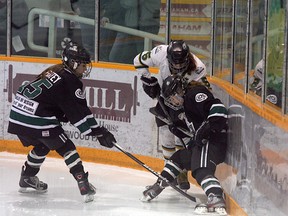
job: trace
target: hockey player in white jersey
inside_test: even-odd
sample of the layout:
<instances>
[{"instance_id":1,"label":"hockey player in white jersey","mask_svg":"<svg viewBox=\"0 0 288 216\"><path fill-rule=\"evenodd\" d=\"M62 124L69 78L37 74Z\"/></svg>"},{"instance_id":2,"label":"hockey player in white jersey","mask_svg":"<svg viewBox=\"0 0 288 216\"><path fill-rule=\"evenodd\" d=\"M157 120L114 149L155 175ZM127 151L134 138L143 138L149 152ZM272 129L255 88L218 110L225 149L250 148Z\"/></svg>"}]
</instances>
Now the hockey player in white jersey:
<instances>
[{"instance_id":1,"label":"hockey player in white jersey","mask_svg":"<svg viewBox=\"0 0 288 216\"><path fill-rule=\"evenodd\" d=\"M153 99L157 98L160 92L163 80L171 74L177 74L185 79L187 83L193 80L203 82L206 87L210 88L210 85L206 78L207 73L205 64L194 54L190 50L188 45L182 40L173 40L167 45L161 45L157 46L150 51L144 51L138 54L134 59L134 65L136 69L141 75L141 79L145 93ZM168 126L156 118L156 123L159 128L159 142L163 150L163 156L165 160L168 160L175 151L183 148L183 145L180 139L176 137L169 131ZM178 177L177 182L181 189L189 189L190 185L187 179L187 171L185 171ZM150 74L149 67L158 67L159 69L158 79ZM163 112L158 102L155 108L159 112Z\"/></svg>"}]
</instances>

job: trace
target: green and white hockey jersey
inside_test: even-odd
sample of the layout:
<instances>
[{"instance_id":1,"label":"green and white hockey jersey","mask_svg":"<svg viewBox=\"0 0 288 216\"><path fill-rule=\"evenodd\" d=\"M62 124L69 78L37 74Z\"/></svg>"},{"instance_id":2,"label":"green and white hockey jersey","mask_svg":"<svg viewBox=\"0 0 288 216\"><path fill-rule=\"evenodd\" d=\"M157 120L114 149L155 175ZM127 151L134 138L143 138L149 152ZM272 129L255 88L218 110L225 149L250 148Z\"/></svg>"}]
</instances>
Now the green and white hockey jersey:
<instances>
[{"instance_id":1,"label":"green and white hockey jersey","mask_svg":"<svg viewBox=\"0 0 288 216\"><path fill-rule=\"evenodd\" d=\"M31 82L20 87L17 92L13 101L9 118L8 132L14 134L30 136L37 138L52 137L60 134L64 132L60 123L64 119L74 125L84 135L94 135L93 130L98 127L97 123L88 106L85 95L82 90L83 84L80 79L75 76L72 72L65 68L63 68L57 73L49 70L44 79L38 78Z\"/></svg>"}]
</instances>

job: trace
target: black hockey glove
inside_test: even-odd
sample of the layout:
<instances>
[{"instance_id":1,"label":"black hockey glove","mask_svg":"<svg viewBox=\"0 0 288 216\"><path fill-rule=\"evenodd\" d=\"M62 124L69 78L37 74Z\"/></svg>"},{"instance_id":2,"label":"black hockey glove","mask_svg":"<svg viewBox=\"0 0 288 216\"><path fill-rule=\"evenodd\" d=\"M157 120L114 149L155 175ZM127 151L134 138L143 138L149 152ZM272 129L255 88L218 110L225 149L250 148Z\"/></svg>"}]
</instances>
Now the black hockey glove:
<instances>
[{"instance_id":1,"label":"black hockey glove","mask_svg":"<svg viewBox=\"0 0 288 216\"><path fill-rule=\"evenodd\" d=\"M104 127L99 127L95 129L96 135L98 140L100 144L100 145L104 146L108 148L111 148L115 145L112 143L116 143L116 140L113 134L110 132Z\"/></svg>"},{"instance_id":2,"label":"black hockey glove","mask_svg":"<svg viewBox=\"0 0 288 216\"><path fill-rule=\"evenodd\" d=\"M143 89L146 94L153 99L157 97L159 94L160 96L160 91L161 89L159 84L157 78L152 76L151 78L146 78L148 77L141 76L141 78L140 78L143 84Z\"/></svg>"},{"instance_id":3,"label":"black hockey glove","mask_svg":"<svg viewBox=\"0 0 288 216\"><path fill-rule=\"evenodd\" d=\"M202 145L202 146L206 144L207 144L208 141L210 136L210 125L209 121L204 121L198 129L196 130L194 139L195 143L196 144L200 146Z\"/></svg>"},{"instance_id":4,"label":"black hockey glove","mask_svg":"<svg viewBox=\"0 0 288 216\"><path fill-rule=\"evenodd\" d=\"M173 125L169 125L169 128L170 132L179 138L181 138L181 139L186 137L188 136L176 127L178 126Z\"/></svg>"}]
</instances>

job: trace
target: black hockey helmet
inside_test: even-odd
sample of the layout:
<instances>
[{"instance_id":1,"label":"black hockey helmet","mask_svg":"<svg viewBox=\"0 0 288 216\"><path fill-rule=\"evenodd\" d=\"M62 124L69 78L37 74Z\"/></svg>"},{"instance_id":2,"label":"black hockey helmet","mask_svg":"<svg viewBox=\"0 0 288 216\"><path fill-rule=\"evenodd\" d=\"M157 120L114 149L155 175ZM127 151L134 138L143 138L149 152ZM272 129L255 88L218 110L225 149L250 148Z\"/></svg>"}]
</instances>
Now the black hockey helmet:
<instances>
[{"instance_id":1,"label":"black hockey helmet","mask_svg":"<svg viewBox=\"0 0 288 216\"><path fill-rule=\"evenodd\" d=\"M167 57L169 64L169 68L172 74L181 74L187 71L188 68L190 63L190 54L189 56L190 51L189 46L182 40L172 40L169 44L167 50Z\"/></svg>"},{"instance_id":2,"label":"black hockey helmet","mask_svg":"<svg viewBox=\"0 0 288 216\"><path fill-rule=\"evenodd\" d=\"M62 61L65 67L69 68L78 78L86 77L90 74L92 67L91 58L89 53L88 52L88 51L78 44L70 41L71 42L68 42L62 53ZM76 70L81 63L82 65L82 63L86 65L86 71L82 74L78 74L76 71Z\"/></svg>"},{"instance_id":3,"label":"black hockey helmet","mask_svg":"<svg viewBox=\"0 0 288 216\"><path fill-rule=\"evenodd\" d=\"M161 94L164 99L164 103L169 107L175 110L177 110L183 107L183 93L184 95L183 84L180 76L171 75L167 77L163 82L161 90L162 91Z\"/></svg>"}]
</instances>

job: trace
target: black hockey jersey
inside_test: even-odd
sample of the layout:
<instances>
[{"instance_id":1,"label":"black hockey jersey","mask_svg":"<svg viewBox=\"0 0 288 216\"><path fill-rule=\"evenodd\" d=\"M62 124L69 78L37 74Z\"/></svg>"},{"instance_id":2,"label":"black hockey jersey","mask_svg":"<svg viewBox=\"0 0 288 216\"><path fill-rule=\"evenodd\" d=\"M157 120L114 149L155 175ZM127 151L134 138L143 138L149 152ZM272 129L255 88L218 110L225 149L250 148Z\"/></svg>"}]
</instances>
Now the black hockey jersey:
<instances>
[{"instance_id":1,"label":"black hockey jersey","mask_svg":"<svg viewBox=\"0 0 288 216\"><path fill-rule=\"evenodd\" d=\"M83 135L87 135L91 133L93 128L98 127L97 123L90 110L87 105L85 95L82 90L83 84L72 72L65 68L63 68L60 72L56 73L50 70L45 79L38 78L28 84L21 86L18 90L13 101L9 118L8 133L37 137L51 137L59 134L63 132L60 122L63 117L67 118Z\"/></svg>"},{"instance_id":2,"label":"black hockey jersey","mask_svg":"<svg viewBox=\"0 0 288 216\"><path fill-rule=\"evenodd\" d=\"M228 113L226 108L220 100L214 97L212 93L203 85L195 85L187 88L186 92L184 96L184 109L187 120L194 125L196 131L205 120L209 120L210 124L211 130L220 132L223 129L227 129L227 113Z\"/></svg>"}]
</instances>

